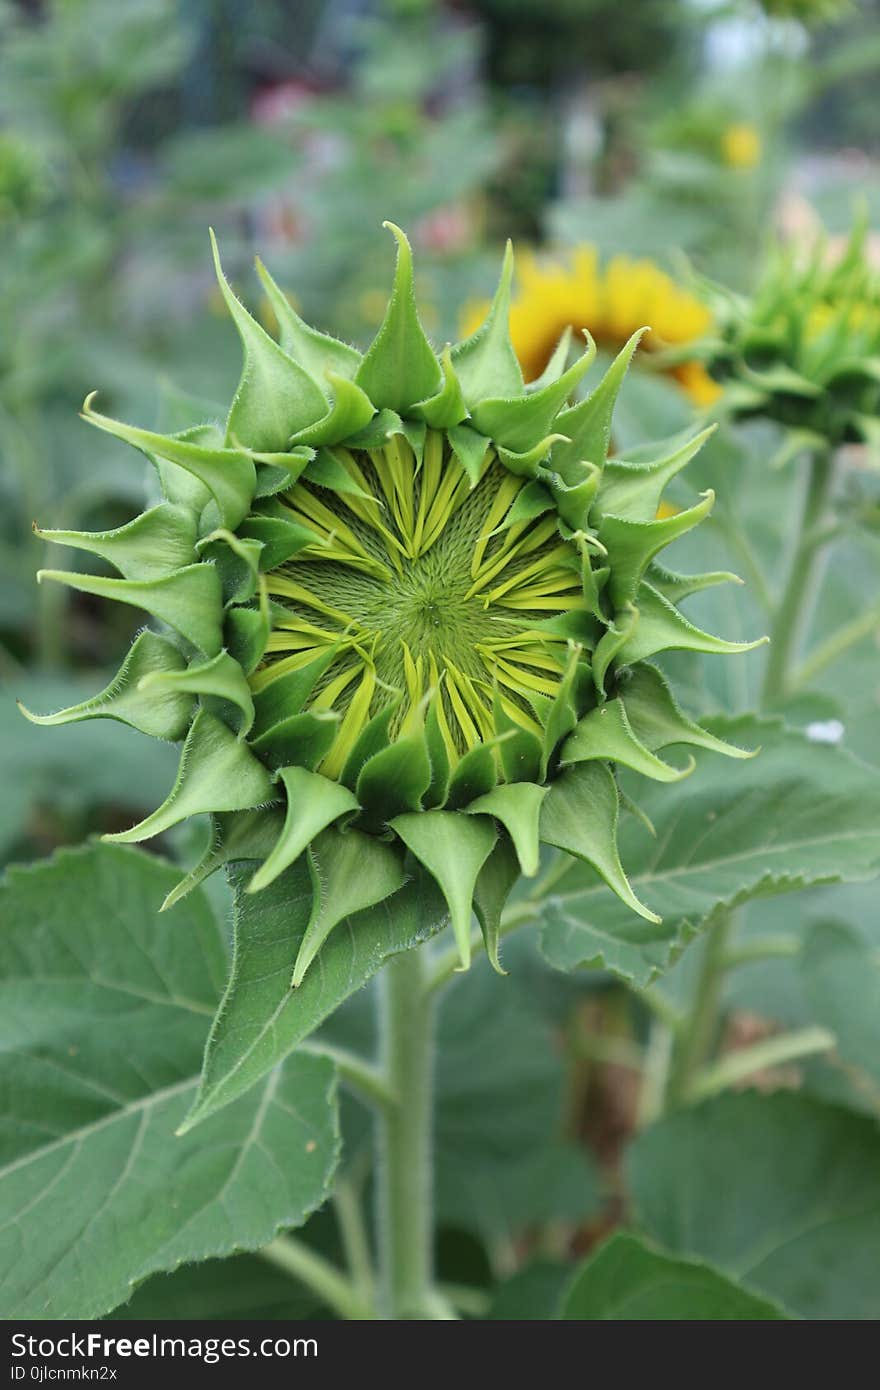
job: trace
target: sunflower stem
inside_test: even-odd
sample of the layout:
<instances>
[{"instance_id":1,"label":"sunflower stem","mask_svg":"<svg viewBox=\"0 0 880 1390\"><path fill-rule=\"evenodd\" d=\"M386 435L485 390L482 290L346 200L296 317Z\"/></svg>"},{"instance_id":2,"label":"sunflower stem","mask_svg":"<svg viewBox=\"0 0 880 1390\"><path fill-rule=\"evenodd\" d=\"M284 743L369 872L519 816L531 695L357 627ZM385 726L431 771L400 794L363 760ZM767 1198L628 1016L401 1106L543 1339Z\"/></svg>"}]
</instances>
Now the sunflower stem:
<instances>
[{"instance_id":1,"label":"sunflower stem","mask_svg":"<svg viewBox=\"0 0 880 1390\"><path fill-rule=\"evenodd\" d=\"M433 1280L433 1178L432 1168L434 1013L431 995L426 989L427 956L417 947L392 958L381 974L379 995L381 1056L390 1091L397 1099L377 1117L378 1163L377 1198L377 1238L381 1278L380 1297L384 1317L395 1319L432 1318L439 1316Z\"/></svg>"},{"instance_id":2,"label":"sunflower stem","mask_svg":"<svg viewBox=\"0 0 880 1390\"><path fill-rule=\"evenodd\" d=\"M821 579L823 555L829 536L825 523L827 507L834 480L834 454L830 446L813 453L803 499L796 541L787 578L772 621L770 650L762 687L762 704L766 706L785 697L794 686L793 666L799 655L812 616ZM748 948L736 948L731 943L736 918L728 912L713 926L703 943L703 957L692 999L673 1057L666 1093L668 1107L686 1103L697 1095L695 1078L702 1073L717 1036L725 971L751 958ZM787 943L782 953L789 954Z\"/></svg>"},{"instance_id":3,"label":"sunflower stem","mask_svg":"<svg viewBox=\"0 0 880 1390\"><path fill-rule=\"evenodd\" d=\"M349 1273L355 1288L366 1304L374 1305L374 1279L370 1244L359 1191L351 1179L343 1178L337 1181L333 1196L333 1204Z\"/></svg>"},{"instance_id":4,"label":"sunflower stem","mask_svg":"<svg viewBox=\"0 0 880 1390\"><path fill-rule=\"evenodd\" d=\"M771 641L762 690L762 704L767 705L784 697L790 691L792 676L791 668L799 653L811 618L820 581L825 546L822 527L834 477L832 448L828 447L814 453L811 459L795 547L788 575L771 625Z\"/></svg>"},{"instance_id":5,"label":"sunflower stem","mask_svg":"<svg viewBox=\"0 0 880 1390\"><path fill-rule=\"evenodd\" d=\"M675 1051L669 1075L666 1097L667 1107L673 1108L686 1102L689 1096L694 1075L701 1069L712 1048L718 1029L724 970L733 923L732 913L724 913L710 929L702 944L703 955L686 1025Z\"/></svg>"}]
</instances>

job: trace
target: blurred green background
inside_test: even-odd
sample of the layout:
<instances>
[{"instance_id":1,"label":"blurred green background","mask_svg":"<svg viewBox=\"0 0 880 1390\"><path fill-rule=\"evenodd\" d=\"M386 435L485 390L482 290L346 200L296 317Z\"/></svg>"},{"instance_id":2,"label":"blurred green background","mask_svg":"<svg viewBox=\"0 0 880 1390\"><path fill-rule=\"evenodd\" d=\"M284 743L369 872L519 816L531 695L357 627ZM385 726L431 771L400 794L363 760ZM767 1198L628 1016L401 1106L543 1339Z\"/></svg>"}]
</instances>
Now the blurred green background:
<instances>
[{"instance_id":1,"label":"blurred green background","mask_svg":"<svg viewBox=\"0 0 880 1390\"><path fill-rule=\"evenodd\" d=\"M764 0L554 0L258 0L245 6L229 0L4 0L0 7L0 669L3 692L0 856L25 860L135 818L162 798L173 777L175 753L104 720L43 732L17 718L13 696L41 711L60 707L97 690L118 663L138 619L129 611L33 581L37 567L76 568L75 553L47 554L30 527L107 528L138 512L153 484L137 455L80 423L76 413L87 391L99 389L99 409L147 426L176 427L184 398L228 400L238 369L238 340L221 311L210 265L206 227L215 226L233 285L255 312L267 315L251 266L257 250L308 319L363 345L380 317L392 263L384 217L404 225L416 246L422 314L435 341L454 335L490 289L503 238L557 258L561 280L540 282L521 307L517 342L536 352L568 316L577 325L588 286L571 271L571 248L595 247L597 285L614 255L644 258L681 281L689 266L747 288L774 228L790 239L848 227L855 197L880 210L879 0ZM787 484L765 466L777 445L756 427L720 437L700 466L722 495L708 547L729 546L732 565L756 580L746 597L723 598L719 626L730 636L761 627L761 587L751 553L773 555L785 513ZM651 321L665 340L688 336L689 296L678 302L668 281L622 267L591 327L606 349L638 324ZM692 422L702 402L677 378L636 371L623 401L618 447L668 435ZM682 661L696 709L743 707L753 691L748 662L720 672ZM827 602L850 605L862 560L855 554L851 573L833 578ZM860 749L859 718L877 714L874 696L847 714L849 742Z\"/></svg>"}]
</instances>

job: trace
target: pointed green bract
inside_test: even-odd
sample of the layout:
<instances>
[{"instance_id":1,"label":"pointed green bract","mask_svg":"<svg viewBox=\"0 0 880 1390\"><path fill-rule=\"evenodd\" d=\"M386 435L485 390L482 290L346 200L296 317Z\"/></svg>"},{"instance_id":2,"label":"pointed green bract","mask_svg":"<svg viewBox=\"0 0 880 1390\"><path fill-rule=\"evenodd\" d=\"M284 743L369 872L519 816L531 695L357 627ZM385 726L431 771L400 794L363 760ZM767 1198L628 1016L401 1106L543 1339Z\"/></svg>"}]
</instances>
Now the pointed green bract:
<instances>
[{"instance_id":1,"label":"pointed green bract","mask_svg":"<svg viewBox=\"0 0 880 1390\"><path fill-rule=\"evenodd\" d=\"M436 429L450 429L458 425L467 418L469 412L451 358L451 351L448 346L442 354L441 363L444 378L442 387L433 397L414 406L413 411L428 427Z\"/></svg>"},{"instance_id":2,"label":"pointed green bract","mask_svg":"<svg viewBox=\"0 0 880 1390\"><path fill-rule=\"evenodd\" d=\"M414 294L412 252L405 234L392 223L385 223L398 242L397 266L393 288L385 318L373 343L363 358L356 375L356 381L379 410L385 408L399 413L435 395L440 387L442 376L439 364L419 320Z\"/></svg>"},{"instance_id":3,"label":"pointed green bract","mask_svg":"<svg viewBox=\"0 0 880 1390\"><path fill-rule=\"evenodd\" d=\"M196 716L183 748L177 778L168 798L154 813L129 830L102 836L105 841L116 843L136 843L153 837L192 816L208 812L243 810L273 800L273 789L269 775L243 742L237 739L222 721L202 709Z\"/></svg>"},{"instance_id":4,"label":"pointed green bract","mask_svg":"<svg viewBox=\"0 0 880 1390\"><path fill-rule=\"evenodd\" d=\"M647 570L647 577L653 586L671 603L677 604L686 598L707 588L725 583L744 584L741 578L734 573L723 571L709 572L693 575L682 575L676 574L653 562Z\"/></svg>"},{"instance_id":5,"label":"pointed green bract","mask_svg":"<svg viewBox=\"0 0 880 1390\"><path fill-rule=\"evenodd\" d=\"M730 642L702 631L690 622L650 584L642 582L638 595L639 620L632 634L620 649L619 660L629 666L665 650L688 650L718 654L735 654L748 651L765 644L768 638L761 638L751 642Z\"/></svg>"},{"instance_id":6,"label":"pointed green bract","mask_svg":"<svg viewBox=\"0 0 880 1390\"><path fill-rule=\"evenodd\" d=\"M251 738L251 747L270 768L281 769L289 765L313 772L330 751L335 740L339 722L339 717L331 712L304 711L281 719L264 732Z\"/></svg>"},{"instance_id":7,"label":"pointed green bract","mask_svg":"<svg viewBox=\"0 0 880 1390\"><path fill-rule=\"evenodd\" d=\"M451 358L467 404L471 409L481 401L493 398L512 398L523 390L522 371L510 340L509 329L510 295L513 270L513 245L508 241L505 252L498 286L486 319L479 329L468 339L452 348Z\"/></svg>"},{"instance_id":8,"label":"pointed green bract","mask_svg":"<svg viewBox=\"0 0 880 1390\"><path fill-rule=\"evenodd\" d=\"M85 401L82 414L86 421L105 432L133 445L149 456L157 455L183 469L197 480L214 500L221 524L235 528L246 514L254 493L256 476L254 462L246 453L234 448L216 448L182 438L162 435L122 423L100 414L91 408L94 392Z\"/></svg>"},{"instance_id":9,"label":"pointed green bract","mask_svg":"<svg viewBox=\"0 0 880 1390\"><path fill-rule=\"evenodd\" d=\"M320 384L332 373L351 380L355 377L362 355L355 349L326 334L320 332L305 323L294 310L288 298L275 282L258 256L256 260L257 271L278 321L280 347Z\"/></svg>"},{"instance_id":10,"label":"pointed green bract","mask_svg":"<svg viewBox=\"0 0 880 1390\"><path fill-rule=\"evenodd\" d=\"M254 704L250 688L240 666L227 651L223 651L211 660L176 669L152 670L140 676L137 689L142 692L159 691L184 692L207 697L234 708L236 731L242 738L249 732L254 720Z\"/></svg>"},{"instance_id":11,"label":"pointed green bract","mask_svg":"<svg viewBox=\"0 0 880 1390\"><path fill-rule=\"evenodd\" d=\"M564 330L546 365L545 369L538 377L527 383L525 388L528 393L542 390L546 386L556 381L562 376L570 352L573 335L573 328L569 325ZM588 336L588 341L593 342L592 338Z\"/></svg>"},{"instance_id":12,"label":"pointed green bract","mask_svg":"<svg viewBox=\"0 0 880 1390\"><path fill-rule=\"evenodd\" d=\"M565 771L553 784L542 808L541 835L545 841L589 863L618 897L637 914L650 922L659 923L661 919L637 899L630 886L620 861L617 844L618 796L613 776L603 763L588 763Z\"/></svg>"},{"instance_id":13,"label":"pointed green bract","mask_svg":"<svg viewBox=\"0 0 880 1390\"><path fill-rule=\"evenodd\" d=\"M248 884L248 892L255 893L267 886L300 857L317 834L345 814L358 809L356 798L344 787L301 767L287 767L282 769L279 775L287 796L287 810L285 822L274 848Z\"/></svg>"},{"instance_id":14,"label":"pointed green bract","mask_svg":"<svg viewBox=\"0 0 880 1390\"><path fill-rule=\"evenodd\" d=\"M471 814L487 814L500 821L508 833L516 851L521 871L526 877L532 877L538 872L540 845L540 811L548 788L525 782L520 782L497 787L471 803L467 809Z\"/></svg>"},{"instance_id":15,"label":"pointed green bract","mask_svg":"<svg viewBox=\"0 0 880 1390\"><path fill-rule=\"evenodd\" d=\"M233 603L243 603L255 596L260 580L260 564L262 543L255 539L240 537L224 529L220 529L210 533L199 545L198 549L202 557L215 565L220 578L222 597L226 607Z\"/></svg>"},{"instance_id":16,"label":"pointed green bract","mask_svg":"<svg viewBox=\"0 0 880 1390\"><path fill-rule=\"evenodd\" d=\"M597 508L601 513L635 522L654 521L665 487L690 461L715 431L713 426L692 437L669 455L659 460L642 464L613 459L606 462L598 481Z\"/></svg>"},{"instance_id":17,"label":"pointed green bract","mask_svg":"<svg viewBox=\"0 0 880 1390\"><path fill-rule=\"evenodd\" d=\"M111 718L131 726L148 735L174 742L183 738L189 726L195 704L194 699L186 691L167 686L151 695L141 690L141 682L175 675L185 669L185 658L176 646L152 631L146 630L138 635L116 676L100 693L85 701L49 715L37 715L18 703L21 711L31 723L47 726L56 726L96 718Z\"/></svg>"},{"instance_id":18,"label":"pointed green bract","mask_svg":"<svg viewBox=\"0 0 880 1390\"><path fill-rule=\"evenodd\" d=\"M582 463L589 462L601 467L606 460L611 434L611 422L615 403L633 355L645 330L641 329L632 336L594 391L583 402L558 414L556 423L569 442L560 443L554 448L551 462L553 467L565 481L572 482L578 479Z\"/></svg>"},{"instance_id":19,"label":"pointed green bract","mask_svg":"<svg viewBox=\"0 0 880 1390\"><path fill-rule=\"evenodd\" d=\"M230 653L241 666L246 676L252 675L264 656L271 628L271 621L266 591L264 585L258 585L257 596L259 601L255 607L233 607L226 613L223 634L226 645Z\"/></svg>"},{"instance_id":20,"label":"pointed green bract","mask_svg":"<svg viewBox=\"0 0 880 1390\"><path fill-rule=\"evenodd\" d=\"M220 868L237 861L265 859L276 843L283 824L283 813L276 805L213 815L210 840L207 849L198 863L167 895L160 910L165 911L186 896Z\"/></svg>"},{"instance_id":21,"label":"pointed green bract","mask_svg":"<svg viewBox=\"0 0 880 1390\"><path fill-rule=\"evenodd\" d=\"M231 290L222 271L216 241L212 231L211 241L218 284L242 342L244 361L242 376L227 419L227 440L260 451L281 451L287 446L292 436L314 424L326 414L327 402L320 387L309 373L290 358L253 319Z\"/></svg>"},{"instance_id":22,"label":"pointed green bract","mask_svg":"<svg viewBox=\"0 0 880 1390\"><path fill-rule=\"evenodd\" d=\"M221 590L219 576L212 565L198 564L180 569L170 576L143 582L86 575L75 572L44 570L38 572L38 582L47 579L63 583L78 591L116 600L144 610L174 629L207 656L216 655L222 645L220 625L221 613Z\"/></svg>"},{"instance_id":23,"label":"pointed green bract","mask_svg":"<svg viewBox=\"0 0 880 1390\"><path fill-rule=\"evenodd\" d=\"M594 760L617 762L655 780L670 782L678 781L692 770L693 763L680 770L666 764L638 739L632 729L623 700L613 699L600 706L582 718L562 747L560 761L563 766Z\"/></svg>"},{"instance_id":24,"label":"pointed green bract","mask_svg":"<svg viewBox=\"0 0 880 1390\"><path fill-rule=\"evenodd\" d=\"M449 777L446 794L445 803L449 810L464 809L493 789L497 780L497 767L493 745L483 744L469 750L459 761Z\"/></svg>"},{"instance_id":25,"label":"pointed green bract","mask_svg":"<svg viewBox=\"0 0 880 1390\"><path fill-rule=\"evenodd\" d=\"M594 348L585 352L573 366L558 379L538 391L506 399L486 399L472 409L474 424L478 430L497 441L500 446L515 454L525 454L548 436L551 424L559 418L559 412L591 364L595 355Z\"/></svg>"},{"instance_id":26,"label":"pointed green bract","mask_svg":"<svg viewBox=\"0 0 880 1390\"><path fill-rule=\"evenodd\" d=\"M34 525L35 534L45 541L86 551L108 561L127 579L148 579L166 576L195 560L196 521L191 511L166 502L146 512L127 524L114 530L95 533L65 530L43 530Z\"/></svg>"},{"instance_id":27,"label":"pointed green bract","mask_svg":"<svg viewBox=\"0 0 880 1390\"><path fill-rule=\"evenodd\" d=\"M392 846L372 836L353 830L342 832L329 828L316 837L309 846L309 864L314 894L312 913L298 951L291 983L295 989L302 983L307 971L330 933L341 921L392 896L405 882L402 855Z\"/></svg>"},{"instance_id":28,"label":"pointed green bract","mask_svg":"<svg viewBox=\"0 0 880 1390\"><path fill-rule=\"evenodd\" d=\"M378 831L403 811L418 811L431 783L431 766L424 739L421 735L401 739L376 753L363 764L357 779L357 795L359 803L366 809L371 828Z\"/></svg>"},{"instance_id":29,"label":"pointed green bract","mask_svg":"<svg viewBox=\"0 0 880 1390\"><path fill-rule=\"evenodd\" d=\"M335 443L356 434L367 426L375 413L373 405L366 393L357 385L343 376L330 372L326 377L333 394L333 403L328 413L315 424L300 430L291 437L291 444L316 446Z\"/></svg>"},{"instance_id":30,"label":"pointed green bract","mask_svg":"<svg viewBox=\"0 0 880 1390\"><path fill-rule=\"evenodd\" d=\"M751 758L755 752L741 749L713 735L686 717L677 705L665 678L656 667L646 663L631 671L623 686L620 699L625 708L628 722L636 736L648 749L655 750L678 744L688 744L736 758Z\"/></svg>"},{"instance_id":31,"label":"pointed green bract","mask_svg":"<svg viewBox=\"0 0 880 1390\"><path fill-rule=\"evenodd\" d=\"M483 937L487 957L494 971L501 976L506 974L501 964L499 953L502 913L510 893L520 875L520 862L512 841L506 834L501 834L482 867L475 883L473 904Z\"/></svg>"},{"instance_id":32,"label":"pointed green bract","mask_svg":"<svg viewBox=\"0 0 880 1390\"><path fill-rule=\"evenodd\" d=\"M710 490L697 505L690 509L662 519L647 521L633 521L614 516L605 516L598 530L599 539L606 548L610 571L608 586L609 597L617 608L633 601L650 562L663 548L698 525L710 512L714 504L714 493Z\"/></svg>"},{"instance_id":33,"label":"pointed green bract","mask_svg":"<svg viewBox=\"0 0 880 1390\"><path fill-rule=\"evenodd\" d=\"M479 480L483 463L490 445L490 440L469 426L462 424L449 428L448 435L452 449L474 486Z\"/></svg>"},{"instance_id":34,"label":"pointed green bract","mask_svg":"<svg viewBox=\"0 0 880 1390\"><path fill-rule=\"evenodd\" d=\"M477 878L496 841L497 835L489 820L478 817L465 817L446 811L427 811L397 817L390 825L407 847L437 882L448 905L462 969L468 968L471 961L470 929L473 895Z\"/></svg>"}]
</instances>

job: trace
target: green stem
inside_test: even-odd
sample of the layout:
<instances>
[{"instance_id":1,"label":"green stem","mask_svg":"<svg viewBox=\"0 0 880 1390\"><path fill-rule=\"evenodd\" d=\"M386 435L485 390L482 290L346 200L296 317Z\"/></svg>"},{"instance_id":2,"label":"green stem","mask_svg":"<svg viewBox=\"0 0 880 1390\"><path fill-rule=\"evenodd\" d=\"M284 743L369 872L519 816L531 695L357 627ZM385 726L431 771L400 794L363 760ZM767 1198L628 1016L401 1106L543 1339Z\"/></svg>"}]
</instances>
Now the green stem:
<instances>
[{"instance_id":1,"label":"green stem","mask_svg":"<svg viewBox=\"0 0 880 1390\"><path fill-rule=\"evenodd\" d=\"M381 1057L389 1087L397 1100L378 1115L377 1229L383 1313L390 1319L437 1318L437 1301L433 1283L433 1177L432 1170L433 1006L426 985L427 956L419 947L392 957L380 976Z\"/></svg>"},{"instance_id":2,"label":"green stem","mask_svg":"<svg viewBox=\"0 0 880 1390\"><path fill-rule=\"evenodd\" d=\"M726 970L754 963L775 959L790 959L795 957L802 951L802 944L796 937L775 937L757 938L738 945L730 946L724 956L722 964Z\"/></svg>"},{"instance_id":3,"label":"green stem","mask_svg":"<svg viewBox=\"0 0 880 1390\"><path fill-rule=\"evenodd\" d=\"M821 561L824 550L821 527L833 483L833 454L830 448L815 453L811 458L796 544L789 571L775 614L771 630L771 641L762 690L762 703L766 705L785 696L790 687L792 665L800 650L812 613L821 575Z\"/></svg>"},{"instance_id":4,"label":"green stem","mask_svg":"<svg viewBox=\"0 0 880 1390\"><path fill-rule=\"evenodd\" d=\"M354 1053L322 1042L302 1045L301 1050L329 1058L335 1063L341 1083L364 1103L375 1107L384 1108L393 1104L395 1097L385 1077L378 1067Z\"/></svg>"},{"instance_id":5,"label":"green stem","mask_svg":"<svg viewBox=\"0 0 880 1390\"><path fill-rule=\"evenodd\" d=\"M770 1038L733 1052L701 1070L694 1078L688 1093L688 1100L695 1102L711 1097L761 1071L809 1056L826 1052L835 1046L836 1036L825 1028L815 1026Z\"/></svg>"},{"instance_id":6,"label":"green stem","mask_svg":"<svg viewBox=\"0 0 880 1390\"><path fill-rule=\"evenodd\" d=\"M834 479L832 449L817 451L811 458L794 550L787 577L772 621L771 644L763 681L762 704L767 705L784 697L793 687L792 667L803 645L821 577L821 560L829 536L824 519ZM690 1011L684 1020L674 1052L666 1094L668 1105L679 1105L705 1094L705 1078L713 1073L704 1067L717 1035L724 977L726 970L751 960L791 955L790 943L750 943L738 948L730 945L734 919L729 912L714 925L703 944L703 955Z\"/></svg>"},{"instance_id":7,"label":"green stem","mask_svg":"<svg viewBox=\"0 0 880 1390\"><path fill-rule=\"evenodd\" d=\"M691 1009L684 1032L678 1043L671 1069L667 1092L667 1101L672 1106L679 1105L688 1100L693 1077L702 1065L712 1046L717 1031L722 989L724 966L732 925L731 914L725 914L712 927L703 942L703 954Z\"/></svg>"},{"instance_id":8,"label":"green stem","mask_svg":"<svg viewBox=\"0 0 880 1390\"><path fill-rule=\"evenodd\" d=\"M354 1182L345 1178L338 1178L332 1199L348 1267L354 1286L365 1302L372 1301L374 1294L374 1279L369 1241L364 1221L360 1197Z\"/></svg>"},{"instance_id":9,"label":"green stem","mask_svg":"<svg viewBox=\"0 0 880 1390\"><path fill-rule=\"evenodd\" d=\"M289 1236L280 1236L259 1251L263 1258L293 1277L315 1293L325 1304L346 1320L372 1320L375 1315L369 1303L364 1300L349 1280L329 1261L299 1240Z\"/></svg>"},{"instance_id":10,"label":"green stem","mask_svg":"<svg viewBox=\"0 0 880 1390\"><path fill-rule=\"evenodd\" d=\"M651 1026L648 1045L644 1055L644 1065L639 1093L637 1116L637 1127L642 1128L654 1122L662 1113L674 1043L674 1033L660 1021L655 1021Z\"/></svg>"}]
</instances>

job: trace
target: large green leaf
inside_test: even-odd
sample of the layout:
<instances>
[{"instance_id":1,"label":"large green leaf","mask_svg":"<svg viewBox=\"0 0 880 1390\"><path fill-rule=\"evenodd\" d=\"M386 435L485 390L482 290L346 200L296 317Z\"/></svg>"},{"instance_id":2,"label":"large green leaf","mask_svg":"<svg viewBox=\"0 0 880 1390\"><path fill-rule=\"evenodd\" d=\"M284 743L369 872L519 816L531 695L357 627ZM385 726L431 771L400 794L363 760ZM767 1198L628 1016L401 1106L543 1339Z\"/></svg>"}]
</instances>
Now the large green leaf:
<instances>
[{"instance_id":1,"label":"large green leaf","mask_svg":"<svg viewBox=\"0 0 880 1390\"><path fill-rule=\"evenodd\" d=\"M801 958L801 965L806 995L814 1017L833 1031L837 1039L837 1049L843 1061L858 1068L873 1080L876 1099L876 1083L880 1081L880 951L862 935L842 922L822 922L813 927L806 940Z\"/></svg>"},{"instance_id":2,"label":"large green leaf","mask_svg":"<svg viewBox=\"0 0 880 1390\"><path fill-rule=\"evenodd\" d=\"M658 926L638 918L619 902L587 866L572 866L537 914L543 925L542 946L548 961L559 969L604 965L628 981L643 985L670 967L690 940L709 925L718 912L759 897L766 897L817 883L870 878L880 869L880 783L874 771L840 749L810 741L774 720L743 719L715 723L714 729L734 743L764 749L754 760L733 764L719 755L702 753L697 771L676 789L643 782L637 788L638 803L656 825L656 839L633 817L621 826L621 856L635 892L664 919Z\"/></svg>"},{"instance_id":3,"label":"large green leaf","mask_svg":"<svg viewBox=\"0 0 880 1390\"><path fill-rule=\"evenodd\" d=\"M0 987L3 1020L2 1081L6 1115L0 1137L0 1203L5 1217L0 1243L3 1317L94 1318L120 1304L143 1277L191 1261L261 1246L283 1228L300 1223L325 1197L338 1155L334 1067L325 1059L305 1055L276 1070L250 1096L185 1140L173 1137L195 1094L206 1031L226 972L221 931L199 891L160 917L159 906L177 876L170 867L136 850L98 846L61 854L35 868L12 870L1 890Z\"/></svg>"},{"instance_id":4,"label":"large green leaf","mask_svg":"<svg viewBox=\"0 0 880 1390\"><path fill-rule=\"evenodd\" d=\"M187 1265L172 1273L155 1275L137 1289L130 1300L110 1315L112 1320L155 1321L176 1320L238 1321L247 1319L282 1320L323 1318L330 1315L317 1298L289 1276L257 1255L242 1255Z\"/></svg>"},{"instance_id":5,"label":"large green leaf","mask_svg":"<svg viewBox=\"0 0 880 1390\"><path fill-rule=\"evenodd\" d=\"M670 1256L628 1233L616 1233L582 1265L565 1296L560 1316L564 1320L666 1320L685 1321L708 1320L779 1320L789 1316L779 1308L747 1290L704 1262Z\"/></svg>"},{"instance_id":6,"label":"large green leaf","mask_svg":"<svg viewBox=\"0 0 880 1390\"><path fill-rule=\"evenodd\" d=\"M194 1125L243 1094L316 1029L332 1012L377 971L390 955L411 948L438 930L445 923L445 907L429 879L412 880L392 897L337 924L300 986L292 990L291 980L299 949L311 915L314 888L303 858L258 895L243 892L249 874L245 871L235 873L235 952L230 982L210 1035L199 1093L186 1124Z\"/></svg>"},{"instance_id":7,"label":"large green leaf","mask_svg":"<svg viewBox=\"0 0 880 1390\"><path fill-rule=\"evenodd\" d=\"M550 1260L540 1260L527 1265L496 1288L487 1316L488 1320L515 1321L556 1319L563 1293L571 1278L570 1266Z\"/></svg>"},{"instance_id":8,"label":"large green leaf","mask_svg":"<svg viewBox=\"0 0 880 1390\"><path fill-rule=\"evenodd\" d=\"M787 1310L811 1319L877 1319L880 1315L880 1129L875 1121L804 1096L782 1092L767 1096L748 1091L677 1113L644 1132L630 1153L629 1176L638 1224L671 1252L704 1259L780 1302Z\"/></svg>"}]
</instances>

